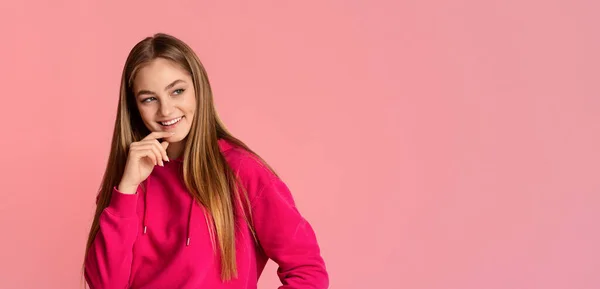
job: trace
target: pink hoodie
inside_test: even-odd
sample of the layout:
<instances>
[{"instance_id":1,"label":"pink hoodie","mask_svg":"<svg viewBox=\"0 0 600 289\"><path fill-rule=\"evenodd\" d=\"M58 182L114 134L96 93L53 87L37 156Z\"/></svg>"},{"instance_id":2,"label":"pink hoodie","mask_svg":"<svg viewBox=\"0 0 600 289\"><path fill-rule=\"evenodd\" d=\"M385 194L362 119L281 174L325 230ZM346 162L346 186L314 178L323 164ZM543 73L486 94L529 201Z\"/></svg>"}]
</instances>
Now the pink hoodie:
<instances>
[{"instance_id":1,"label":"pink hoodie","mask_svg":"<svg viewBox=\"0 0 600 289\"><path fill-rule=\"evenodd\" d=\"M254 245L254 240L244 220L240 216L236 221L236 246L238 277L224 284L220 278L220 265L218 256L213 249L203 208L191 198L180 178L182 165L181 160L166 161L164 167L157 166L146 181L147 195L141 187L134 195L123 194L114 187L110 203L100 216L100 229L88 253L85 263L85 278L92 289L103 288L109 289L116 288L257 288L257 282L269 258L279 265L277 273L283 285L279 289L306 288L327 288L329 281L326 269L314 231L295 206L292 196L287 186L247 152L221 139L219 146L228 163L239 176L249 195L255 228L262 250Z\"/></svg>"}]
</instances>

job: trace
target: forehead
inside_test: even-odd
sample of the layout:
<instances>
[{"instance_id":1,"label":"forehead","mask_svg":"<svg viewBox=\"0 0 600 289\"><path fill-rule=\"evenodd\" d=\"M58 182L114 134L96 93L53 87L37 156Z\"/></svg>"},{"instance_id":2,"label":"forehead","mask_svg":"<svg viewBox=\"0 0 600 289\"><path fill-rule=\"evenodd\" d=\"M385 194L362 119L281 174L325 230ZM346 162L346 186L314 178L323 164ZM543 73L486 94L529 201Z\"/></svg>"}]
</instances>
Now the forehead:
<instances>
[{"instance_id":1,"label":"forehead","mask_svg":"<svg viewBox=\"0 0 600 289\"><path fill-rule=\"evenodd\" d=\"M133 81L133 85L134 89L149 89L158 88L161 90L167 85L175 80L180 79L189 83L191 80L189 73L182 67L173 61L162 58L157 58L139 68Z\"/></svg>"}]
</instances>

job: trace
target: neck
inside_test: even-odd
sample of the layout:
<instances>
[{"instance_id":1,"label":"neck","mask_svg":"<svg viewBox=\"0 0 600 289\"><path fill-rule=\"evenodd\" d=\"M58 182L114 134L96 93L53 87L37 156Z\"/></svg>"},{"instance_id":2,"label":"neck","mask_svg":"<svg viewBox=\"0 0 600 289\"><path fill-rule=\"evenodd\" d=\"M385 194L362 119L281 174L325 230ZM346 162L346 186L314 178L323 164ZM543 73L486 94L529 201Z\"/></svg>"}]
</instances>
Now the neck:
<instances>
[{"instance_id":1,"label":"neck","mask_svg":"<svg viewBox=\"0 0 600 289\"><path fill-rule=\"evenodd\" d=\"M185 144L185 140L184 140L177 142L173 143L169 143L169 145L166 150L167 151L167 155L170 160L173 160L178 158L182 155L184 148Z\"/></svg>"}]
</instances>

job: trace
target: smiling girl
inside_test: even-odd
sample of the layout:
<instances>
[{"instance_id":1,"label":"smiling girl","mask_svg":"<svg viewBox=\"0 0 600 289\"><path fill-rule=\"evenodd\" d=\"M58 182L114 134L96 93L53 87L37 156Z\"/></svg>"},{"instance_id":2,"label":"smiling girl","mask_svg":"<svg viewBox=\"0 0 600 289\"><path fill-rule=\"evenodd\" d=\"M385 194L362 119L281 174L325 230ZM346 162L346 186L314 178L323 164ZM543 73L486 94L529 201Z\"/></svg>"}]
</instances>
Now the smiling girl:
<instances>
[{"instance_id":1,"label":"smiling girl","mask_svg":"<svg viewBox=\"0 0 600 289\"><path fill-rule=\"evenodd\" d=\"M328 288L329 278L314 231L296 207L290 190L269 165L241 141L230 134L217 115L207 74L198 58L190 47L175 37L165 34L157 34L134 45L126 61L122 75L118 108L108 163L96 201L97 206L86 248L84 275L90 288L255 288L267 261L271 258L278 266L277 273L284 288Z\"/></svg>"}]
</instances>

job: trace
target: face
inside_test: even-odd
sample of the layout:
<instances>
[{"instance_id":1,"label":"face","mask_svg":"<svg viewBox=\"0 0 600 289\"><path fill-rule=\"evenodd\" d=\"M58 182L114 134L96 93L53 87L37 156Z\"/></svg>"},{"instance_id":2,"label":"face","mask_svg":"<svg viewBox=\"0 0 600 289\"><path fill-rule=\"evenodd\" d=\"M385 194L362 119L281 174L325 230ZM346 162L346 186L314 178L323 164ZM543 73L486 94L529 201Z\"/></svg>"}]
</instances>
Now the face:
<instances>
[{"instance_id":1,"label":"face","mask_svg":"<svg viewBox=\"0 0 600 289\"><path fill-rule=\"evenodd\" d=\"M133 89L137 106L144 124L151 132L160 131L176 132L173 136L165 138L164 140L173 143L179 142L187 137L190 130L196 107L196 101L192 78L190 74L176 63L162 58L157 58L139 69L133 83Z\"/></svg>"}]
</instances>

